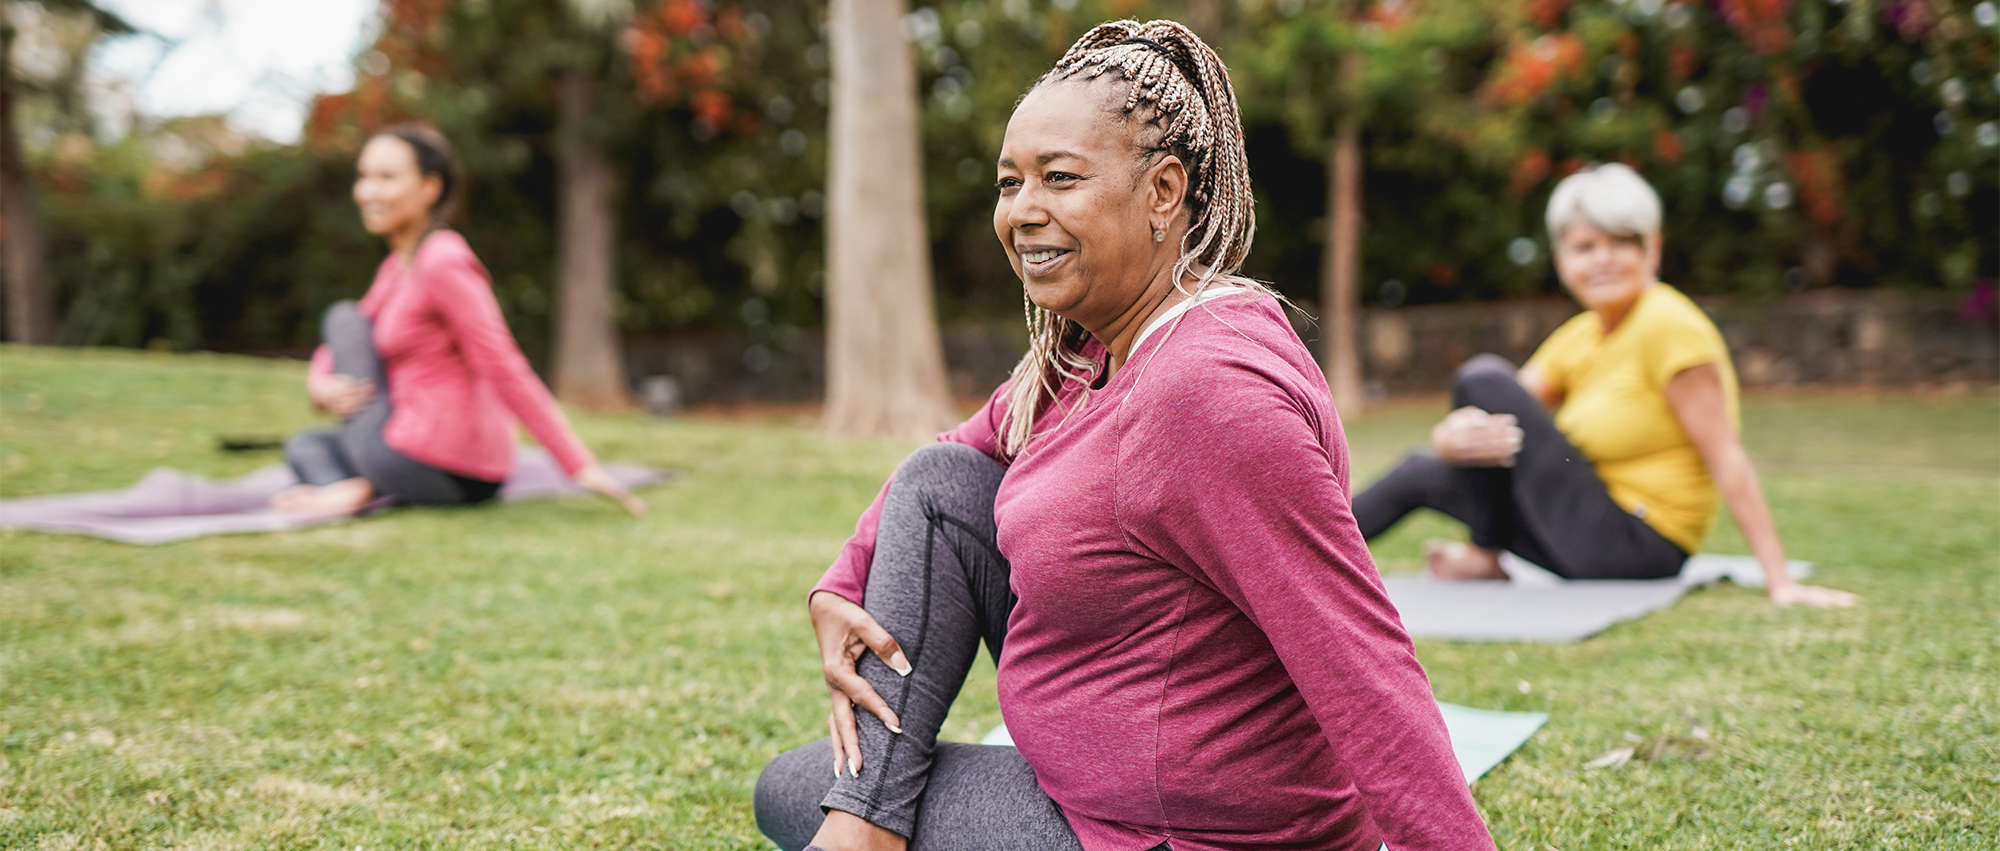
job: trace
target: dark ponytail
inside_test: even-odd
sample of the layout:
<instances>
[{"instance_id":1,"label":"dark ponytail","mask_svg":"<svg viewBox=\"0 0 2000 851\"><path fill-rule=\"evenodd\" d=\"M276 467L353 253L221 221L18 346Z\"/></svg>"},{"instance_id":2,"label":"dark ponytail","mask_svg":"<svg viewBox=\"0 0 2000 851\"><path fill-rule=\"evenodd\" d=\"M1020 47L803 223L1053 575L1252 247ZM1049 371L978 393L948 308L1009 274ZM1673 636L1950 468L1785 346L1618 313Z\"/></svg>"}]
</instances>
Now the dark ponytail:
<instances>
[{"instance_id":1,"label":"dark ponytail","mask_svg":"<svg viewBox=\"0 0 2000 851\"><path fill-rule=\"evenodd\" d=\"M435 176L440 180L441 192L431 209L433 227L444 227L455 213L459 190L462 182L458 158L452 145L431 126L414 123L391 125L377 132L375 136L396 138L410 145L414 152L420 175Z\"/></svg>"}]
</instances>

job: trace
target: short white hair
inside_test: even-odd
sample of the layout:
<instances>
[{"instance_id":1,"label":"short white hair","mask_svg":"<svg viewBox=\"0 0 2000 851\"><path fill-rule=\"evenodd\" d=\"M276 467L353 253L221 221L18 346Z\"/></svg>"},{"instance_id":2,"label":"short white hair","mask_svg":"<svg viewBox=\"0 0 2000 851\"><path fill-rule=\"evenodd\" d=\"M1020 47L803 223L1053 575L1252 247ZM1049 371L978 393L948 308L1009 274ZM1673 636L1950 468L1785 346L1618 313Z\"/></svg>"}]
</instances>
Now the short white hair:
<instances>
[{"instance_id":1,"label":"short white hair","mask_svg":"<svg viewBox=\"0 0 2000 851\"><path fill-rule=\"evenodd\" d=\"M1581 221L1609 233L1621 236L1652 237L1660 232L1662 217L1662 205L1658 195L1646 180L1629 167L1618 163L1609 163L1589 168L1563 179L1552 192L1546 214L1546 223L1551 240L1559 241L1568 227Z\"/></svg>"}]
</instances>

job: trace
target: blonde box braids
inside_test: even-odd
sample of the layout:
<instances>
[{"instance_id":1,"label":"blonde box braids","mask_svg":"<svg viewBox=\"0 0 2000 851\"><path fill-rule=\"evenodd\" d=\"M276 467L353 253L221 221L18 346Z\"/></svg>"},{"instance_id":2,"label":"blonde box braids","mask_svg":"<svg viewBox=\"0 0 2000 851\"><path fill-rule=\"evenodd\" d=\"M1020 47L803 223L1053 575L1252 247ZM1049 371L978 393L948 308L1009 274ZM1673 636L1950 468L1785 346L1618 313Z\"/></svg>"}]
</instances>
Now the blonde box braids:
<instances>
[{"instance_id":1,"label":"blonde box braids","mask_svg":"<svg viewBox=\"0 0 2000 851\"><path fill-rule=\"evenodd\" d=\"M1227 70L1213 50L1184 25L1163 19L1144 23L1128 20L1100 24L1077 41L1034 88L1054 83L1103 80L1126 85L1125 98L1114 110L1129 123L1140 127L1136 141L1147 164L1162 153L1178 156L1190 175L1186 201L1190 222L1173 272L1175 285L1192 298L1220 279L1270 293L1261 283L1234 276L1249 252L1255 229L1254 201L1245 152L1240 114ZM1086 334L1078 324L1033 305L1023 294L1031 345L1014 372L1000 437L1002 451L1011 458L1025 450L1032 436L1036 412L1056 397L1059 381L1093 382L1099 366L1078 351ZM1182 284L1192 275L1199 275L1193 292Z\"/></svg>"}]
</instances>

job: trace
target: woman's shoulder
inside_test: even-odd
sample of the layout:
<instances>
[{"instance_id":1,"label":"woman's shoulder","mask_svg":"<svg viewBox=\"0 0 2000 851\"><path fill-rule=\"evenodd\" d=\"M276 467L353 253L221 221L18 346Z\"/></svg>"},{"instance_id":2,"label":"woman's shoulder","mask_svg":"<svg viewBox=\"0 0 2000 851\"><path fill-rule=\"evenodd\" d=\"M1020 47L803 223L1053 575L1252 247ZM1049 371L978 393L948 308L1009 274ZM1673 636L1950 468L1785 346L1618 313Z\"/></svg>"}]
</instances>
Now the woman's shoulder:
<instances>
[{"instance_id":1,"label":"woman's shoulder","mask_svg":"<svg viewBox=\"0 0 2000 851\"><path fill-rule=\"evenodd\" d=\"M1693 300L1675 287L1662 282L1657 284L1642 304L1637 319L1650 335L1674 336L1690 334L1705 338L1712 337L1720 341L1720 332L1712 318Z\"/></svg>"},{"instance_id":2,"label":"woman's shoulder","mask_svg":"<svg viewBox=\"0 0 2000 851\"><path fill-rule=\"evenodd\" d=\"M1337 417L1323 372L1288 321L1283 304L1267 291L1230 294L1198 305L1180 317L1179 327L1158 331L1165 339L1153 351L1137 353L1124 367L1134 375L1118 409L1121 463L1151 471L1171 459L1179 474L1243 466L1245 459L1310 447L1319 455L1339 455Z\"/></svg>"},{"instance_id":3,"label":"woman's shoulder","mask_svg":"<svg viewBox=\"0 0 2000 851\"><path fill-rule=\"evenodd\" d=\"M462 235L451 229L440 229L427 234L418 247L412 260L412 267L420 272L443 272L469 269L484 277L484 268Z\"/></svg>"},{"instance_id":4,"label":"woman's shoulder","mask_svg":"<svg viewBox=\"0 0 2000 851\"><path fill-rule=\"evenodd\" d=\"M1275 386L1286 395L1309 395L1315 388L1323 395L1326 389L1319 367L1286 318L1284 306L1268 291L1252 289L1203 301L1154 334L1161 339L1136 355L1125 367L1136 371L1133 394L1140 403L1198 395L1221 405L1233 404L1245 395L1267 395Z\"/></svg>"},{"instance_id":5,"label":"woman's shoulder","mask_svg":"<svg viewBox=\"0 0 2000 851\"><path fill-rule=\"evenodd\" d=\"M1562 323L1546 337L1533 354L1530 360L1546 364L1558 360L1573 360L1583 354L1603 336L1601 322L1593 311L1583 310Z\"/></svg>"},{"instance_id":6,"label":"woman's shoulder","mask_svg":"<svg viewBox=\"0 0 2000 851\"><path fill-rule=\"evenodd\" d=\"M1240 359L1260 360L1281 357L1295 349L1303 351L1303 345L1287 320L1284 307L1273 293L1260 289L1242 288L1238 291L1204 299L1153 332L1159 341L1152 354L1155 359L1177 364L1182 368L1200 369Z\"/></svg>"}]
</instances>

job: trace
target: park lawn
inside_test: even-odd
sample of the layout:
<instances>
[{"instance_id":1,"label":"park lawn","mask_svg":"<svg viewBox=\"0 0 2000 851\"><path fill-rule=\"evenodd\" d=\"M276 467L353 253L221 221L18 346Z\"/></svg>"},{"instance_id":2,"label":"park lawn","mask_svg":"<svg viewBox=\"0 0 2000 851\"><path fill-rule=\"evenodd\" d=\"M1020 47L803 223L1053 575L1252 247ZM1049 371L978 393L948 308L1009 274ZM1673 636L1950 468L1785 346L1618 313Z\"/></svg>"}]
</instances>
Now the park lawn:
<instances>
[{"instance_id":1,"label":"park lawn","mask_svg":"<svg viewBox=\"0 0 2000 851\"><path fill-rule=\"evenodd\" d=\"M802 598L909 443L825 437L801 423L577 416L578 429L601 457L674 467L682 477L645 493L654 511L634 521L600 500L574 499L470 509L406 510L356 523L286 534L216 538L150 548L0 529L0 848L766 848L749 811L756 772L775 753L824 734L825 704ZM2000 395L1984 391L1952 395L1797 393L1748 399L1745 432L1793 555L1819 563L1819 581L1864 595L1854 611L1781 610L1732 585L1695 593L1671 609L1571 646L1417 643L1439 698L1475 707L1549 712L1549 726L1474 788L1502 848L1568 850L1606 848L1990 849L2000 844ZM277 460L276 452L219 453L218 437L283 435L313 421L300 396L302 364L220 356L0 348L0 498L127 485L156 464L231 476ZM1441 404L1400 402L1349 423L1358 480L1367 481L1425 435ZM946 735L971 741L997 721L990 664L980 663ZM1384 572L1415 570L1422 538L1452 532L1427 516L1406 524L1375 547ZM1635 739L1667 744L1665 758L1592 772L1583 763ZM1725 520L1708 549L1743 553L1742 539Z\"/></svg>"}]
</instances>

